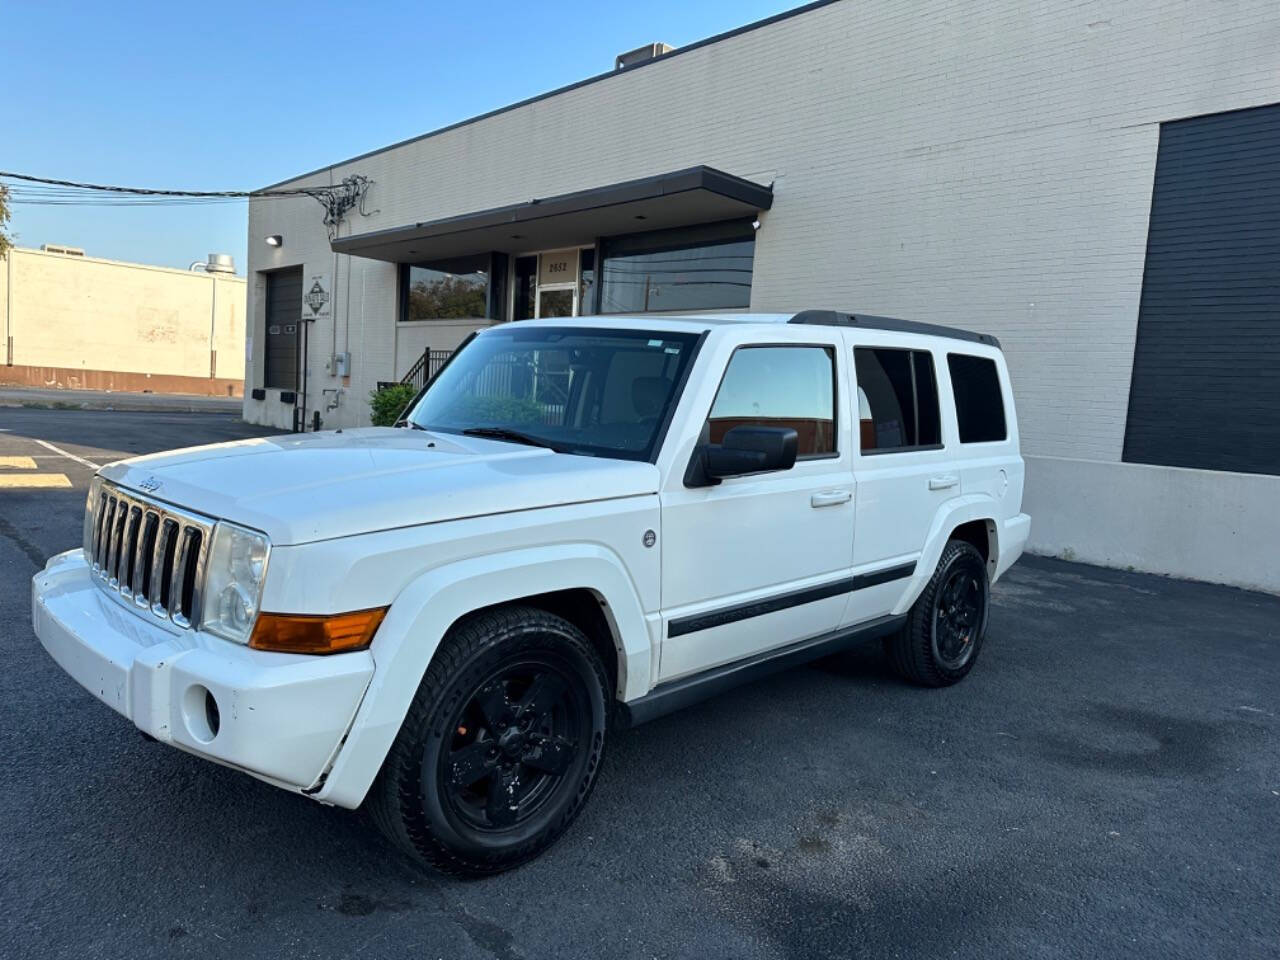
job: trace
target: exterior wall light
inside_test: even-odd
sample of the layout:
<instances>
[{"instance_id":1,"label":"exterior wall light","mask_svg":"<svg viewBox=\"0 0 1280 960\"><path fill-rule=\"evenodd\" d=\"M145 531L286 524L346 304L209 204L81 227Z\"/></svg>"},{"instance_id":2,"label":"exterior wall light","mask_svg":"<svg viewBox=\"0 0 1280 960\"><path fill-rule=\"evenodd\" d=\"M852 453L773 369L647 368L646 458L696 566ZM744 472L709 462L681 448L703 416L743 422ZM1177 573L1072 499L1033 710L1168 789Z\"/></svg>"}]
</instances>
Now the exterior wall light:
<instances>
[{"instance_id":1,"label":"exterior wall light","mask_svg":"<svg viewBox=\"0 0 1280 960\"><path fill-rule=\"evenodd\" d=\"M268 246L277 247L281 247L283 243L283 236L278 234L276 235L270 235L265 238L265 242Z\"/></svg>"}]
</instances>

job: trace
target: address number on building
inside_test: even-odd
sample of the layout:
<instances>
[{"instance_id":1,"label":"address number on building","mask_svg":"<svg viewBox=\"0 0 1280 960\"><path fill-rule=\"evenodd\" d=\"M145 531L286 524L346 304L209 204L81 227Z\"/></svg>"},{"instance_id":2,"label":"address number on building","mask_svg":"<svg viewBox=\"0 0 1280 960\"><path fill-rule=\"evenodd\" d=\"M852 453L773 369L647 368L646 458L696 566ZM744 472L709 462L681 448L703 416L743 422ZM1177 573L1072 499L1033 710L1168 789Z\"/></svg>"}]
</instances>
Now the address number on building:
<instances>
[{"instance_id":1,"label":"address number on building","mask_svg":"<svg viewBox=\"0 0 1280 960\"><path fill-rule=\"evenodd\" d=\"M572 283L576 281L578 250L570 250L553 253L543 254L540 259L539 284Z\"/></svg>"}]
</instances>

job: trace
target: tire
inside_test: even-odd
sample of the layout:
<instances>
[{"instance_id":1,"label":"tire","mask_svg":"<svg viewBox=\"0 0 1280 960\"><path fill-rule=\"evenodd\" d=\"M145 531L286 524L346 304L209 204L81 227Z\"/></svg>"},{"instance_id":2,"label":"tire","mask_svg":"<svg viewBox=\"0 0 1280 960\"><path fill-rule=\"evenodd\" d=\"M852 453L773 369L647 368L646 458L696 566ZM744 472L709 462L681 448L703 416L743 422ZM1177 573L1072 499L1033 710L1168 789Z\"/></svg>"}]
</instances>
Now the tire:
<instances>
[{"instance_id":1,"label":"tire","mask_svg":"<svg viewBox=\"0 0 1280 960\"><path fill-rule=\"evenodd\" d=\"M990 589L986 563L977 549L968 542L953 540L947 543L934 574L909 612L907 621L899 632L885 640L885 650L895 669L904 679L928 687L948 686L964 678L976 662L987 629Z\"/></svg>"},{"instance_id":2,"label":"tire","mask_svg":"<svg viewBox=\"0 0 1280 960\"><path fill-rule=\"evenodd\" d=\"M509 870L535 857L557 840L581 811L599 774L608 733L610 685L604 667L588 639L570 622L534 607L513 606L480 613L457 623L445 637L428 667L365 805L373 821L398 848L412 858L458 877L475 877Z\"/></svg>"}]
</instances>

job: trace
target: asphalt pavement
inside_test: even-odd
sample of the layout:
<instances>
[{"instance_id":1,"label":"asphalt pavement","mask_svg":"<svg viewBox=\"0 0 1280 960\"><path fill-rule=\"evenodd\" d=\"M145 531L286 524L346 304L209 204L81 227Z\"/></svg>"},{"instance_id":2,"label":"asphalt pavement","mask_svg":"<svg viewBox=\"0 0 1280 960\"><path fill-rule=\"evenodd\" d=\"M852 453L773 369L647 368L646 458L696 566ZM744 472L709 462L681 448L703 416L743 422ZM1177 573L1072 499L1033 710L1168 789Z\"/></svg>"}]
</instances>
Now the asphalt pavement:
<instances>
[{"instance_id":1,"label":"asphalt pavement","mask_svg":"<svg viewBox=\"0 0 1280 960\"><path fill-rule=\"evenodd\" d=\"M595 795L566 837L540 859L508 875L467 883L444 879L401 860L360 814L329 808L141 738L137 730L67 678L39 646L30 629L30 578L48 556L78 544L90 466L140 452L266 433L225 415L0 409L0 477L63 476L40 487L0 480L0 957L289 957L548 958L1067 957L1280 957L1280 597L1025 557L994 590L990 632L975 671L957 687L931 692L898 682L875 645L749 686L615 737Z\"/></svg>"}]
</instances>

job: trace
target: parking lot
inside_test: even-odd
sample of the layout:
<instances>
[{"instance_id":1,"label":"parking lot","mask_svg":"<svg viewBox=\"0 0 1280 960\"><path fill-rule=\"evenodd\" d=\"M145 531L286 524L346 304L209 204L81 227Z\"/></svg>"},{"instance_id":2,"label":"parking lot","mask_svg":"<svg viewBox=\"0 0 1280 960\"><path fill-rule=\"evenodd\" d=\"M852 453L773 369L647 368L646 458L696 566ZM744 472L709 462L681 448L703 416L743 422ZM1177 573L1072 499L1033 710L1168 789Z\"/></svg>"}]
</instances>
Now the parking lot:
<instances>
[{"instance_id":1,"label":"parking lot","mask_svg":"<svg viewBox=\"0 0 1280 960\"><path fill-rule=\"evenodd\" d=\"M3 788L0 792L0 957L699 957L1274 957L1280 954L1280 597L1027 557L996 588L989 636L976 671L958 687L931 692L895 680L875 646L771 678L616 737L595 795L576 825L547 855L514 873L468 884L439 878L402 861L359 814L328 808L154 743L77 686L46 656L30 630L29 580L49 555L79 544L85 488L94 466L133 453L262 434L226 415L0 408L0 615Z\"/></svg>"}]
</instances>

